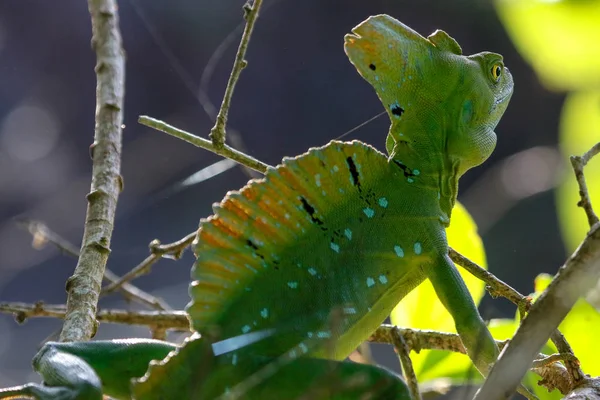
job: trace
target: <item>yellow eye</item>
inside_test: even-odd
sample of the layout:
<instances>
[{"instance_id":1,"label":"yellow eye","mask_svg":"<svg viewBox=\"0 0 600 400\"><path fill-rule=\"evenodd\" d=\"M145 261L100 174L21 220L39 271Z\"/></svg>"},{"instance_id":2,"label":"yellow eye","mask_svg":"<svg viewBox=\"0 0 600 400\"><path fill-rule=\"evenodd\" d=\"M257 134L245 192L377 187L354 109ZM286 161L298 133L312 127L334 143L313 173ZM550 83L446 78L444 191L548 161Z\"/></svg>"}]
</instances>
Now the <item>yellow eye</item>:
<instances>
[{"instance_id":1,"label":"yellow eye","mask_svg":"<svg viewBox=\"0 0 600 400\"><path fill-rule=\"evenodd\" d=\"M491 71L492 76L495 82L498 82L500 78L502 71L503 67L502 64L497 63L492 66Z\"/></svg>"}]
</instances>

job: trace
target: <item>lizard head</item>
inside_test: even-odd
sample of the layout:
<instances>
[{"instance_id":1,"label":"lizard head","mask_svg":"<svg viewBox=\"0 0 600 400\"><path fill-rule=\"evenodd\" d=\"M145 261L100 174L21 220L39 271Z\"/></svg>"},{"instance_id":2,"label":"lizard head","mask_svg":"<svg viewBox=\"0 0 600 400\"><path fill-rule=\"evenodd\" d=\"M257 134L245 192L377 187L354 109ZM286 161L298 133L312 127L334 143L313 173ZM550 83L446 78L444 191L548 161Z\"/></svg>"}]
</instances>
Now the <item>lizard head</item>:
<instances>
[{"instance_id":1,"label":"lizard head","mask_svg":"<svg viewBox=\"0 0 600 400\"><path fill-rule=\"evenodd\" d=\"M407 26L387 15L378 15L369 18L354 28L351 33L345 36L345 52L360 74L372 85L387 111L392 123L386 145L391 158L418 161L420 170L432 170L449 169L459 176L468 169L485 161L494 149L496 141L495 128L506 108L513 91L513 80L500 55L486 52L464 57L457 42L444 32L439 30L425 38Z\"/></svg>"}]
</instances>

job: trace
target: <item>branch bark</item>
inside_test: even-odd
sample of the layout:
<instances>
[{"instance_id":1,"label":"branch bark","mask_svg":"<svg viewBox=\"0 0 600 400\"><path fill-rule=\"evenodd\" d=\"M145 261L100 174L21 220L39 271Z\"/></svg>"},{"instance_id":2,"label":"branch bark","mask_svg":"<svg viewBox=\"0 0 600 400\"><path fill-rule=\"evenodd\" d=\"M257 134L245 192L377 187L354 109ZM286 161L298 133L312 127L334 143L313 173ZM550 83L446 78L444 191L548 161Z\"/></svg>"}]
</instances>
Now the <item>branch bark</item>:
<instances>
[{"instance_id":1,"label":"branch bark","mask_svg":"<svg viewBox=\"0 0 600 400\"><path fill-rule=\"evenodd\" d=\"M117 5L115 0L88 0L88 6L92 22L92 46L98 56L95 70L97 77L95 125L94 142L90 148L93 161L91 190L87 196L88 206L80 256L74 273L67 282L66 288L68 293L67 310L60 337L60 341L74 341L87 340L94 335L96 328L96 311L105 267L110 251L110 245L118 197L123 185L120 173L125 69L124 53L118 23Z\"/></svg>"}]
</instances>

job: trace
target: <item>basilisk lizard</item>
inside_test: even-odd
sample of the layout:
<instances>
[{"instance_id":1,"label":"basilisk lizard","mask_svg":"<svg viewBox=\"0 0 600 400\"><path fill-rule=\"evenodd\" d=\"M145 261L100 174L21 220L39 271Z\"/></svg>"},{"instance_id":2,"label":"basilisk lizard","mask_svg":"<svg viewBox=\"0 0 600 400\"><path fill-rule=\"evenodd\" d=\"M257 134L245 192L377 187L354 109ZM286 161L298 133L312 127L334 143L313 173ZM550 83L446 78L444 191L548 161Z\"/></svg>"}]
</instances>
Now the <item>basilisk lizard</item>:
<instances>
[{"instance_id":1,"label":"basilisk lizard","mask_svg":"<svg viewBox=\"0 0 600 400\"><path fill-rule=\"evenodd\" d=\"M268 170L264 179L251 181L239 191L231 192L214 209L214 215L202 220L194 247L197 260L192 270L191 297L187 310L194 334L183 346L144 339L45 344L33 361L45 385L29 384L0 391L0 398L19 394L45 400L68 399L101 399L103 393L119 399L210 399L222 396L249 398L337 398L341 399L386 398L408 399L408 392L402 380L382 369L342 361L381 324L396 304L422 281L428 278L455 321L456 328L476 367L484 374L499 352L467 289L449 257L445 233L457 195L459 176L488 158L496 143L495 127L504 112L513 91L513 80L500 55L486 52L464 57L457 42L440 29L426 38L386 14L368 18L345 36L345 52L360 74L374 87L392 122L386 142L387 156L363 142L333 142L293 158L285 158L280 166Z\"/></svg>"}]
</instances>

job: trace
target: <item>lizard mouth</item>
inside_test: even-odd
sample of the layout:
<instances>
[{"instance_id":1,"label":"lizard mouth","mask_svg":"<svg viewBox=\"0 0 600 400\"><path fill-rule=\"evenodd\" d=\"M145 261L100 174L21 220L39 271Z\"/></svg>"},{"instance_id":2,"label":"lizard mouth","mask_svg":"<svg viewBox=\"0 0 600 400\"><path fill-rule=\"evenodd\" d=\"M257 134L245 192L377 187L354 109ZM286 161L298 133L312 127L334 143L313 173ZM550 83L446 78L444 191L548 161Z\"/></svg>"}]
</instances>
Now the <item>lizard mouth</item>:
<instances>
[{"instance_id":1,"label":"lizard mouth","mask_svg":"<svg viewBox=\"0 0 600 400\"><path fill-rule=\"evenodd\" d=\"M496 107L500 105L509 101L513 93L513 81L512 76L507 68L504 69L506 75L510 84L507 84L504 90L500 93L498 98L495 100L494 105Z\"/></svg>"}]
</instances>

